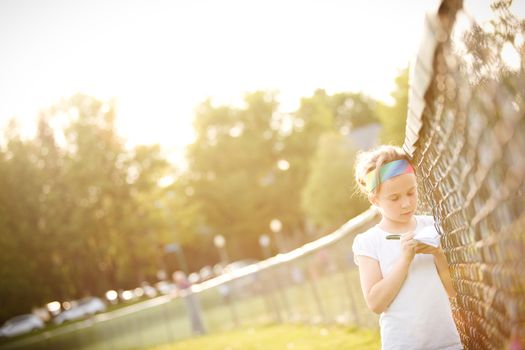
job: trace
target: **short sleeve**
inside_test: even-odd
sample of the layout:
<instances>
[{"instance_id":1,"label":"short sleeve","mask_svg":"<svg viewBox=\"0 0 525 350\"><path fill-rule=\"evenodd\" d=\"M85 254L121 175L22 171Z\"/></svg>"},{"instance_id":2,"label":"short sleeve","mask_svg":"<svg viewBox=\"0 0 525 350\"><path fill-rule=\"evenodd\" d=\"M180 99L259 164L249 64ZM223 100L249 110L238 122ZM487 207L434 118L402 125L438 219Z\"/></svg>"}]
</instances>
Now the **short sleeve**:
<instances>
[{"instance_id":1,"label":"short sleeve","mask_svg":"<svg viewBox=\"0 0 525 350\"><path fill-rule=\"evenodd\" d=\"M357 260L357 256L365 256L370 257L374 259L379 260L373 241L369 239L370 237L365 236L362 234L358 234L354 239L352 247L352 250L354 254L354 261L356 265L359 265Z\"/></svg>"}]
</instances>

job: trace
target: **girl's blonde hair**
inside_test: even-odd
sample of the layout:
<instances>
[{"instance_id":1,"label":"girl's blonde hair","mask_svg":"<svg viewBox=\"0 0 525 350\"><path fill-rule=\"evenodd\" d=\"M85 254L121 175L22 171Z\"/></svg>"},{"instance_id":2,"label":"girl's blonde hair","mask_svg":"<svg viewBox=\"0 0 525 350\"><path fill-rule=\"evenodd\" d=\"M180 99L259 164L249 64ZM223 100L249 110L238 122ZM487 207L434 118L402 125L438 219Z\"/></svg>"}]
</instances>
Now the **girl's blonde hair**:
<instances>
[{"instance_id":1,"label":"girl's blonde hair","mask_svg":"<svg viewBox=\"0 0 525 350\"><path fill-rule=\"evenodd\" d=\"M379 168L384 164L396 160L404 159L410 162L409 158L406 154L400 147L389 145L382 145L367 151L361 151L357 153L355 164L355 177L357 185L360 191L368 196L379 192L380 186L380 180L377 181L377 186L372 193L369 193L366 188L366 182L365 177L369 172ZM377 172L377 176L379 176L379 172Z\"/></svg>"}]
</instances>

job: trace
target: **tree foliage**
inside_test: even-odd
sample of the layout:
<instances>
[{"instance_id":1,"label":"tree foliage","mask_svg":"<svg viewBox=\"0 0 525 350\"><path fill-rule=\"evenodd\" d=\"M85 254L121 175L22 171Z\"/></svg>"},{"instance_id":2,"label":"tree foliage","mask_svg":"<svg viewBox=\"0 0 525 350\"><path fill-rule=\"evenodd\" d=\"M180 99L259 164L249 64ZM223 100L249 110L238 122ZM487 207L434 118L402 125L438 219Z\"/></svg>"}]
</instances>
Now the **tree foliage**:
<instances>
[{"instance_id":1,"label":"tree foliage","mask_svg":"<svg viewBox=\"0 0 525 350\"><path fill-rule=\"evenodd\" d=\"M6 135L7 143L0 153L0 198L0 277L3 282L0 291L1 308L0 319L56 299L65 300L89 294L103 294L107 289L133 287L155 272L160 232L164 224L157 215L153 200L158 192L157 180L170 168L157 147L142 147L131 152L125 149L115 130L114 123L115 119L114 106L83 95L77 95L57 105L40 116L36 138L24 141L13 128ZM53 130L49 124L59 115L68 117L70 123L62 130ZM59 145L59 138L65 144Z\"/></svg>"},{"instance_id":2,"label":"tree foliage","mask_svg":"<svg viewBox=\"0 0 525 350\"><path fill-rule=\"evenodd\" d=\"M178 195L183 203L189 203L191 210L198 210L195 214L197 218L190 226L181 228L193 230L199 227L209 228L204 234L209 241L214 234L222 234L227 240L232 253L236 251L254 254L257 250L257 237L268 230L268 223L276 214L275 206L276 184L280 175L277 167L278 155L274 147L279 134L273 118L278 106L274 96L268 93L259 92L245 96L245 107L237 108L226 106L214 107L210 101L204 102L197 110L194 124L198 140L188 148L187 156L188 164L187 174L181 179L185 184L179 188ZM185 236L191 236L191 232L186 232Z\"/></svg>"},{"instance_id":3,"label":"tree foliage","mask_svg":"<svg viewBox=\"0 0 525 350\"><path fill-rule=\"evenodd\" d=\"M378 105L378 115L383 128L380 138L382 143L402 146L404 142L406 121L408 111L409 71L407 68L401 70L395 80L396 87L395 88L391 95L394 100L394 104L390 106L382 104Z\"/></svg>"},{"instance_id":4,"label":"tree foliage","mask_svg":"<svg viewBox=\"0 0 525 350\"><path fill-rule=\"evenodd\" d=\"M312 222L317 232L327 232L365 209L367 204L353 197L353 163L356 150L349 136L351 130L379 120L384 126L383 140L398 142L403 138L406 110L406 76L404 72L396 81L395 106L387 107L360 93L339 93L331 95L320 89L302 99L296 112L288 114L280 113L277 95L260 91L245 95L243 106L214 105L211 101L204 101L196 110L194 125L197 140L186 149L187 169L178 170L168 163L159 145L138 146L128 150L115 130L115 104L83 95L74 96L43 112L39 118L37 135L32 139L22 139L14 123L5 131L5 140L0 149L0 277L0 320L53 300L65 300L89 294L103 294L107 289L133 288L146 279L153 283L157 269L172 269L165 248L168 243L176 243L182 248L191 271L220 261L212 238L218 234L224 235L230 260L263 257L258 241L261 234L270 232L270 221L280 219L283 228L277 235L285 239L279 248L272 234L272 248L289 250L312 239ZM160 185L170 175L174 181L169 185ZM63 127L57 127L57 120L65 120Z\"/></svg>"},{"instance_id":5,"label":"tree foliage","mask_svg":"<svg viewBox=\"0 0 525 350\"><path fill-rule=\"evenodd\" d=\"M307 216L318 226L333 229L337 228L352 217L357 215L366 209L368 203L352 196L355 189L355 184L353 167L355 158L356 150L349 139L337 133L326 133L321 136L319 145L311 163L311 172L302 194L302 205Z\"/></svg>"}]
</instances>

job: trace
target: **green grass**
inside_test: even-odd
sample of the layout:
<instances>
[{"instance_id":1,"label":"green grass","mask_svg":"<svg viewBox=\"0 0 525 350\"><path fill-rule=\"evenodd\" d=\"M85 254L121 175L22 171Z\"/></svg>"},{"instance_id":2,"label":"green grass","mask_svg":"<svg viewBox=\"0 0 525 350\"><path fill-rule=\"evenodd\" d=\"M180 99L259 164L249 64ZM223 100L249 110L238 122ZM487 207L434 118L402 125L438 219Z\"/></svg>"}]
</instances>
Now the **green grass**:
<instances>
[{"instance_id":1,"label":"green grass","mask_svg":"<svg viewBox=\"0 0 525 350\"><path fill-rule=\"evenodd\" d=\"M233 331L221 332L177 342L148 349L152 350L191 350L195 349L210 350L261 350L268 349L277 350L281 349L286 350L331 350L335 349L344 350L354 349L369 350L380 348L380 338L377 330L360 329L337 326L274 325L268 326L250 327Z\"/></svg>"}]
</instances>

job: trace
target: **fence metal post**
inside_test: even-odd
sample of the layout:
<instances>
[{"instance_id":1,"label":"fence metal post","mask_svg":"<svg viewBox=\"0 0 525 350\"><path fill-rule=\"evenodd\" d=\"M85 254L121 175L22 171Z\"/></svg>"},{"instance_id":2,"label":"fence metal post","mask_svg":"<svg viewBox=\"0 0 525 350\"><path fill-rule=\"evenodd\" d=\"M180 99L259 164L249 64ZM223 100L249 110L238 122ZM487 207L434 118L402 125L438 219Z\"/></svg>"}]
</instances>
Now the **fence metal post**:
<instances>
[{"instance_id":1,"label":"fence metal post","mask_svg":"<svg viewBox=\"0 0 525 350\"><path fill-rule=\"evenodd\" d=\"M344 284L346 290L349 303L357 326L362 326L358 311L356 298L352 290L348 275L347 275L350 270L345 264L345 257L343 249L339 247L337 250L339 251L338 258L336 262L341 273L342 273Z\"/></svg>"},{"instance_id":2,"label":"fence metal post","mask_svg":"<svg viewBox=\"0 0 525 350\"><path fill-rule=\"evenodd\" d=\"M324 322L326 322L326 314L323 306L321 300L315 281L315 278L312 267L311 262L309 263L308 274L308 279L314 298L316 304L320 314L323 321Z\"/></svg>"}]
</instances>

